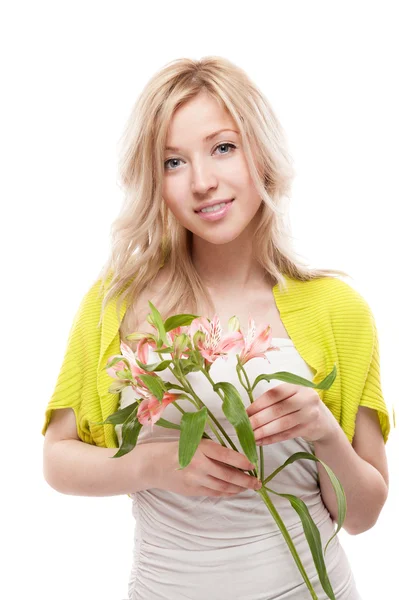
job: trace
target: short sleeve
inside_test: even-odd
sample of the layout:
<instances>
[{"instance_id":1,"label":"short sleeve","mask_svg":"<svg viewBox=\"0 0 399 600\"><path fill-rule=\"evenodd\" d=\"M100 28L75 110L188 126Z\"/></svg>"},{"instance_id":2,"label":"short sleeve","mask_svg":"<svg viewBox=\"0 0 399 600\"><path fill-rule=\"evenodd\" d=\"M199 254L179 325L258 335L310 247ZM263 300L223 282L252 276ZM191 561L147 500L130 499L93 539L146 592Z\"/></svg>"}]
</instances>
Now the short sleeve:
<instances>
[{"instance_id":1,"label":"short sleeve","mask_svg":"<svg viewBox=\"0 0 399 600\"><path fill-rule=\"evenodd\" d=\"M370 316L373 327L373 347L371 360L359 406L364 406L377 411L384 440L386 444L390 431L390 424L389 413L382 392L380 372L380 363L379 344L378 333L375 320L373 315L370 310Z\"/></svg>"},{"instance_id":2,"label":"short sleeve","mask_svg":"<svg viewBox=\"0 0 399 600\"><path fill-rule=\"evenodd\" d=\"M87 415L89 405L99 401L96 391L96 378L99 353L101 331L98 325L100 316L101 304L98 293L100 285L97 281L89 290L82 300L73 320L69 334L63 359L54 390L45 411L45 419L41 434L45 434L51 419L52 411L61 408L73 408L75 415L78 434L81 440L87 443L94 443L89 427Z\"/></svg>"}]
</instances>

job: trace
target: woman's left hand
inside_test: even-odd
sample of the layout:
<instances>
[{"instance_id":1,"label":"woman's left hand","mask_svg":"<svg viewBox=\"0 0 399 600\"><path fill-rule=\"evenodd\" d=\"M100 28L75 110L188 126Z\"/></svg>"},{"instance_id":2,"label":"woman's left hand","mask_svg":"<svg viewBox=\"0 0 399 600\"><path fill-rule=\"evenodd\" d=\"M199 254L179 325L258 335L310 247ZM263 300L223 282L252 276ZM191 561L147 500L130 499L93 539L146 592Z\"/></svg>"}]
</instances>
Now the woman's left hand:
<instances>
[{"instance_id":1,"label":"woman's left hand","mask_svg":"<svg viewBox=\"0 0 399 600\"><path fill-rule=\"evenodd\" d=\"M254 432L257 445L265 445L300 437L309 442L326 440L332 436L339 425L332 413L323 402L315 389L289 383L283 383L262 394L246 409Z\"/></svg>"}]
</instances>

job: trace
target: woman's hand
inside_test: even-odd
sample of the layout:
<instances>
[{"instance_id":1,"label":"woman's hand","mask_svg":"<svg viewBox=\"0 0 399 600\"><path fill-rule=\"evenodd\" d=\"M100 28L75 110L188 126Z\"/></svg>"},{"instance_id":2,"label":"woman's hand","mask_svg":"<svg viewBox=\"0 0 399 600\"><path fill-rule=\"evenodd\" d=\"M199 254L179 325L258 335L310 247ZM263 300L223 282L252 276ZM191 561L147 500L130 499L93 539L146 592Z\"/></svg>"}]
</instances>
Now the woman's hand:
<instances>
[{"instance_id":1,"label":"woman's hand","mask_svg":"<svg viewBox=\"0 0 399 600\"><path fill-rule=\"evenodd\" d=\"M200 443L189 465L180 470L178 457L179 449L179 441L159 443L159 451L155 466L157 474L155 478L153 487L167 490L187 496L210 496L217 497L224 496L228 497L249 489L259 489L260 483L257 478L243 472L245 470L251 470L253 467L244 454L222 445L218 442L203 438Z\"/></svg>"},{"instance_id":2,"label":"woman's hand","mask_svg":"<svg viewBox=\"0 0 399 600\"><path fill-rule=\"evenodd\" d=\"M261 395L246 409L254 432L257 445L265 445L300 437L309 442L326 440L333 436L339 425L332 413L323 402L315 389L295 384L284 383L269 390Z\"/></svg>"}]
</instances>

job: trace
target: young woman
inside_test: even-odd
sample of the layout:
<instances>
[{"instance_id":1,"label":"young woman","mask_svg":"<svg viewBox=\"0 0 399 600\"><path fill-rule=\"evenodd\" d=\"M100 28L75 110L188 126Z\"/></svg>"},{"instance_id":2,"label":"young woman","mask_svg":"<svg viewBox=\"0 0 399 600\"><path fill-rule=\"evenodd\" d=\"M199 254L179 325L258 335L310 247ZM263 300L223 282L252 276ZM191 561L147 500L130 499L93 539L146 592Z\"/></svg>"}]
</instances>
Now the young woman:
<instances>
[{"instance_id":1,"label":"young woman","mask_svg":"<svg viewBox=\"0 0 399 600\"><path fill-rule=\"evenodd\" d=\"M356 535L373 527L388 496L388 474L385 447L390 428L388 412L381 392L377 333L370 307L357 291L337 277L342 271L310 269L300 262L292 249L286 202L294 174L281 125L266 99L244 72L226 59L212 56L198 61L183 59L168 64L150 80L138 100L126 129L121 164L121 178L125 193L125 203L114 225L111 258L84 298L74 321L56 387L47 407L44 428L44 477L60 493L96 496L127 494L132 498L136 525L135 557L129 584L129 600L187 599L298 600L311 597L279 529L256 492L258 480L249 473L252 467L243 453L221 445L213 435L202 440L190 465L178 471L178 430L142 427L136 448L124 456L110 461L121 438L111 425L95 425L117 409L134 401L133 389L126 387L120 395L108 392L112 381L105 369L109 357L121 353L125 343L136 349L125 337L133 331L154 331L146 320L150 299L165 317L181 312L220 318L223 331L234 314L244 327L251 315L259 331L270 325L278 351L269 353L270 372L285 370L319 382L337 364L337 377L331 389L324 391L276 381L265 384L248 411L258 444L265 445L265 473L271 472L297 451L312 452L331 467L344 487L347 501L346 531ZM323 547L334 532L337 510L335 495L325 470L316 461L302 460L285 469L273 480L275 491L295 494L304 500L320 532ZM336 536L325 554L327 570L337 599L360 599L346 555ZM321 588L299 517L287 500L275 495L273 500L288 529L319 599L327 597ZM241 450L235 431L223 414L219 397L204 386L197 391ZM212 365L215 381L231 381L239 388L234 362L219 360ZM266 370L267 361L258 357L247 363L250 380ZM179 424L181 415L172 402L163 413L164 418Z\"/></svg>"}]
</instances>

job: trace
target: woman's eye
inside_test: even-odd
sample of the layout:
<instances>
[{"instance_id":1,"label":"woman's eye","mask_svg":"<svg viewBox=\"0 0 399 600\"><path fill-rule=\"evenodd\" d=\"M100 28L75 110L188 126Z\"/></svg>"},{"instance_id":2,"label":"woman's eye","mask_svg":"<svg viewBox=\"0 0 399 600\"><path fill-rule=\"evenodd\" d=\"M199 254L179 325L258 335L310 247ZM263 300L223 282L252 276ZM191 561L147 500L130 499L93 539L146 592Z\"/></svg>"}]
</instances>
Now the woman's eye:
<instances>
[{"instance_id":1,"label":"woman's eye","mask_svg":"<svg viewBox=\"0 0 399 600\"><path fill-rule=\"evenodd\" d=\"M222 147L229 147L233 149L235 149L236 148L234 144L230 143L221 143L223 144L219 144L215 149ZM224 154L226 154L226 152L221 153Z\"/></svg>"},{"instance_id":2,"label":"woman's eye","mask_svg":"<svg viewBox=\"0 0 399 600\"><path fill-rule=\"evenodd\" d=\"M171 158L164 162L164 166L166 170L177 170L173 168L167 168L168 164L173 162L175 163L181 161L181 159L175 158ZM235 150L236 148L235 144L229 143L221 143L214 149L216 150L219 148L225 147L227 148L231 148L231 150ZM228 154L232 152L230 152L223 152L220 154Z\"/></svg>"},{"instance_id":3,"label":"woman's eye","mask_svg":"<svg viewBox=\"0 0 399 600\"><path fill-rule=\"evenodd\" d=\"M165 168L167 167L168 163L171 163L172 161L177 162L182 159L178 159L172 158L173 159L168 159L164 164ZM166 169L169 170L175 170L173 169Z\"/></svg>"}]
</instances>

